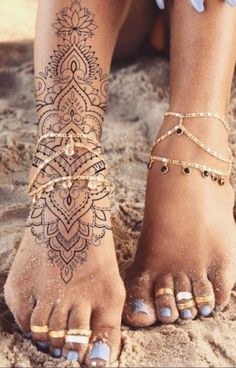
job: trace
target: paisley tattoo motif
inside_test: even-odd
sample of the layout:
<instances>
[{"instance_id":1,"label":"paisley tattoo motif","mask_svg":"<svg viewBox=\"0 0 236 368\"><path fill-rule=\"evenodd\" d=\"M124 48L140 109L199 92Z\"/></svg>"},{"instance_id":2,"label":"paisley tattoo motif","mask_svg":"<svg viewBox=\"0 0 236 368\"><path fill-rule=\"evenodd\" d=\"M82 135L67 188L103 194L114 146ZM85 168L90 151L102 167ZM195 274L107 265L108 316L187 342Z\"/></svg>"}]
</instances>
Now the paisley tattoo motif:
<instances>
[{"instance_id":1,"label":"paisley tattoo motif","mask_svg":"<svg viewBox=\"0 0 236 368\"><path fill-rule=\"evenodd\" d=\"M36 88L36 101L39 118L39 130L41 136L50 133L69 135L74 134L86 134L99 140L101 135L103 117L105 111L108 77L103 71L89 41L93 36L96 29L95 16L77 0L71 0L71 6L63 9L57 14L57 21L53 24L59 43L44 71L39 73L35 80ZM66 284L72 279L75 268L86 261L90 245L99 246L106 230L110 230L110 208L108 194L104 187L88 189L86 184L82 181L75 181L71 187L56 186L53 191L45 192L33 207L28 222L37 244L47 246L49 259L59 267L62 279ZM95 145L91 140L89 152L83 147L70 157L63 154L51 161L43 169L34 184L36 189L51 180L59 177L77 175L106 176L106 166L103 159L101 147ZM33 160L33 166L37 168L66 144L66 138L53 137L40 141Z\"/></svg>"}]
</instances>

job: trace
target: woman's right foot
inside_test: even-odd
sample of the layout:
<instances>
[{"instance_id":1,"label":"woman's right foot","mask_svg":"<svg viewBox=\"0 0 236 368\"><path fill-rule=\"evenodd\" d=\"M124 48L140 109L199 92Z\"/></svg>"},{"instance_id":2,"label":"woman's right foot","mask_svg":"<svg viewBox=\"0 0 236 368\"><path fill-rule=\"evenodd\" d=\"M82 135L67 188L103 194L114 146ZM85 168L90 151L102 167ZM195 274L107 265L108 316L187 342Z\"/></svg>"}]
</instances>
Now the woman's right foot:
<instances>
[{"instance_id":1,"label":"woman's right foot","mask_svg":"<svg viewBox=\"0 0 236 368\"><path fill-rule=\"evenodd\" d=\"M124 287L119 275L111 229L110 218L110 206L107 189L103 186L98 189L84 188L84 184L75 181L71 188L65 188L58 184L51 192L43 193L41 198L33 205L24 237L13 264L5 286L5 295L6 301L21 329L27 336L31 332L32 326L36 326L36 332L32 332L32 338L40 350L49 351L55 359L64 355L69 360L86 361L87 365L102 366L108 361L112 362L117 359L120 349L120 323L125 294ZM66 343L64 338L50 337L48 332L42 333L36 333L39 326L48 326L49 331L67 331L73 329L83 329L92 331L90 342L94 341L88 350L88 344ZM78 174L89 175L97 176L106 173L104 161L92 153L82 151L76 153L77 160L84 161ZM65 161L63 154L61 158Z\"/></svg>"}]
</instances>

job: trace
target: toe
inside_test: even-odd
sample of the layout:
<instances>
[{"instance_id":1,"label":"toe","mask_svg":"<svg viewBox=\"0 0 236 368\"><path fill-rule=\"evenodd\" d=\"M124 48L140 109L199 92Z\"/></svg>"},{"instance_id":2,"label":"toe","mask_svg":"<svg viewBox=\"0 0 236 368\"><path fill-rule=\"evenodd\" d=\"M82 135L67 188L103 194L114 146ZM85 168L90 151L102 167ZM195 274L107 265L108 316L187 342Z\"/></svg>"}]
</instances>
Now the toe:
<instances>
[{"instance_id":1,"label":"toe","mask_svg":"<svg viewBox=\"0 0 236 368\"><path fill-rule=\"evenodd\" d=\"M85 354L87 350L90 336L90 326L91 306L86 304L78 305L72 308L69 314L67 334L65 340L65 345L63 349L63 355L67 360L72 361L78 361L81 363L83 362Z\"/></svg>"},{"instance_id":2,"label":"toe","mask_svg":"<svg viewBox=\"0 0 236 368\"><path fill-rule=\"evenodd\" d=\"M53 306L53 304L48 302L48 303L40 301L38 301L34 310L33 311L31 318L31 326L32 338L39 350L43 351L44 352L48 352L49 346L49 326L50 316L52 312Z\"/></svg>"},{"instance_id":3,"label":"toe","mask_svg":"<svg viewBox=\"0 0 236 368\"><path fill-rule=\"evenodd\" d=\"M64 346L65 340L65 335L67 327L68 314L68 310L64 304L63 306L60 302L54 308L50 317L49 326L49 332L50 350L51 356L55 358L60 358L62 355L62 350Z\"/></svg>"},{"instance_id":4,"label":"toe","mask_svg":"<svg viewBox=\"0 0 236 368\"><path fill-rule=\"evenodd\" d=\"M215 306L215 298L213 288L211 283L208 279L206 275L203 275L193 279L193 290L195 302L198 310L199 315L203 317L208 317L212 312Z\"/></svg>"},{"instance_id":5,"label":"toe","mask_svg":"<svg viewBox=\"0 0 236 368\"><path fill-rule=\"evenodd\" d=\"M164 275L166 276L161 276L157 279L155 296L156 306L157 317L160 322L170 324L168 323L172 323L177 320L179 315L178 312L176 305L174 294L174 284L173 277L170 275Z\"/></svg>"},{"instance_id":6,"label":"toe","mask_svg":"<svg viewBox=\"0 0 236 368\"><path fill-rule=\"evenodd\" d=\"M180 317L185 320L189 320L195 318L197 314L197 310L194 299L193 300L192 287L191 282L189 278L186 274L178 274L175 278L175 286L176 302Z\"/></svg>"},{"instance_id":7,"label":"toe","mask_svg":"<svg viewBox=\"0 0 236 368\"><path fill-rule=\"evenodd\" d=\"M93 367L101 367L110 366L116 362L120 353L121 349L121 333L120 329L121 319L121 309L114 307L109 310L106 308L98 310L93 313L91 325L92 329L91 343L87 352L85 362L86 366Z\"/></svg>"},{"instance_id":8,"label":"toe","mask_svg":"<svg viewBox=\"0 0 236 368\"><path fill-rule=\"evenodd\" d=\"M229 302L230 295L235 283L235 270L231 272L230 268L228 271L224 270L219 270L217 273L209 275L209 278L212 284L214 290L215 298L215 310L218 311L223 311Z\"/></svg>"},{"instance_id":9,"label":"toe","mask_svg":"<svg viewBox=\"0 0 236 368\"><path fill-rule=\"evenodd\" d=\"M147 275L143 275L137 279L135 276L128 282L126 284L127 295L123 313L123 322L128 325L136 328L140 327L144 327L152 325L156 322L156 315L154 303L153 298L153 290L154 288L153 283Z\"/></svg>"}]
</instances>

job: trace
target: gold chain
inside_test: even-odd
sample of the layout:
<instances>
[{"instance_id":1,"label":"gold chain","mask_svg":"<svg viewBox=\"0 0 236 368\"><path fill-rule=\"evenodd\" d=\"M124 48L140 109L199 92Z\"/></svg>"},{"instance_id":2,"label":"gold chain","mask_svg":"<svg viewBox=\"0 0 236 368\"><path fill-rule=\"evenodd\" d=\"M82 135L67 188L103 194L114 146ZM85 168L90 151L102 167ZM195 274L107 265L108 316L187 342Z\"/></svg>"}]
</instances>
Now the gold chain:
<instances>
[{"instance_id":1,"label":"gold chain","mask_svg":"<svg viewBox=\"0 0 236 368\"><path fill-rule=\"evenodd\" d=\"M104 185L106 190L110 193L112 189L109 183L109 181L102 176L91 176L81 175L71 176L67 176L56 178L42 185L38 189L33 189L35 182L43 169L51 162L63 154L71 157L75 154L77 149L83 148L92 153L99 158L101 155L96 153L95 151L86 144L81 142L77 142L73 139L79 138L82 139L86 139L96 145L96 149L100 147L100 143L96 139L92 138L85 134L72 134L68 135L64 134L49 133L44 135L40 138L36 147L36 151L41 142L45 139L52 138L67 138L69 142L65 146L62 150L58 151L53 154L39 165L36 172L33 177L30 183L28 188L28 192L33 198L34 204L42 196L43 192L48 191L52 191L56 184L63 183L64 188L70 188L76 180L87 181L87 185L89 189L93 190L97 190L99 186Z\"/></svg>"},{"instance_id":2,"label":"gold chain","mask_svg":"<svg viewBox=\"0 0 236 368\"><path fill-rule=\"evenodd\" d=\"M170 116L177 117L180 119L179 123L160 137L155 141L151 151L151 156L149 161L148 168L151 168L153 163L156 161L164 164L160 170L165 174L169 171L168 165L170 164L183 167L183 173L186 175L191 173L191 168L199 170L204 178L210 176L214 181L218 181L219 185L224 185L225 181L225 177L229 176L231 171L233 158L231 153L230 157L226 157L218 153L209 147L189 131L183 124L185 118L214 118L220 121L226 129L229 132L229 127L226 121L220 117L216 114L207 112L205 113L190 113L184 114L172 112L165 113L165 117ZM213 157L229 165L229 169L225 171L212 168L206 165L178 160L171 159L152 155L155 146L175 133L180 137L183 133L191 140L207 153Z\"/></svg>"}]
</instances>

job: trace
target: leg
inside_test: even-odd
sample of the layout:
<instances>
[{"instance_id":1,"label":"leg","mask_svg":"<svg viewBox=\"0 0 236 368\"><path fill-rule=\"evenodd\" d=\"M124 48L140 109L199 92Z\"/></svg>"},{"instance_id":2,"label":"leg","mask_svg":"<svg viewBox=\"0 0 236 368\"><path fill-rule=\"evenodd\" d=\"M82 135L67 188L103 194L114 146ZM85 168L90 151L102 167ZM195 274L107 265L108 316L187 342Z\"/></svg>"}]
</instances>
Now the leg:
<instances>
[{"instance_id":1,"label":"leg","mask_svg":"<svg viewBox=\"0 0 236 368\"><path fill-rule=\"evenodd\" d=\"M221 187L209 179L202 178L198 170L192 168L191 175L182 175L180 168L169 164L169 172L164 176L159 162L154 162L148 176L144 222L135 261L127 276L127 300L124 313L124 321L133 326L145 326L150 325L158 320L164 323L173 323L177 318L194 319L198 313L202 316L209 316L213 309L222 310L228 302L231 290L236 280L236 267L235 226L233 215L234 196L229 180ZM171 42L170 111L183 113L198 112L213 112L223 116L227 116L236 51L235 33L236 29L236 11L221 1L210 0L206 1L206 11L200 15L187 5L187 1L172 1L171 14ZM154 155L191 162L199 162L222 170L226 165L204 151L184 134L180 135L174 134L154 147ZM213 118L184 119L184 125L201 140L225 156L229 156L226 129L220 122ZM174 126L179 119L170 116L165 119L159 136ZM185 290L187 294L177 294ZM203 173L209 176L209 172Z\"/></svg>"},{"instance_id":2,"label":"leg","mask_svg":"<svg viewBox=\"0 0 236 368\"><path fill-rule=\"evenodd\" d=\"M114 56L115 60L121 60L129 58L137 55L141 48L145 39L150 32L154 24L158 9L156 5L155 0L132 0L128 14L119 35L115 49Z\"/></svg>"},{"instance_id":3,"label":"leg","mask_svg":"<svg viewBox=\"0 0 236 368\"><path fill-rule=\"evenodd\" d=\"M129 7L129 1L104 0L97 2L93 0L39 0L38 15L35 50L36 96L40 138L37 147L30 176L30 192L35 201L30 214L25 234L5 286L6 301L23 332L32 333L32 338L41 350L48 351L55 357L59 357L63 354L70 360L84 361L84 357L87 352L86 362L91 365L103 366L107 360L113 361L117 359L120 347L120 323L125 291L119 275L110 224L109 184L107 182L107 171L100 144L100 139L106 102L107 83L112 55L118 33ZM89 329L92 333L90 350L87 350ZM88 331L71 331L65 336L64 330L84 329Z\"/></svg>"}]
</instances>

